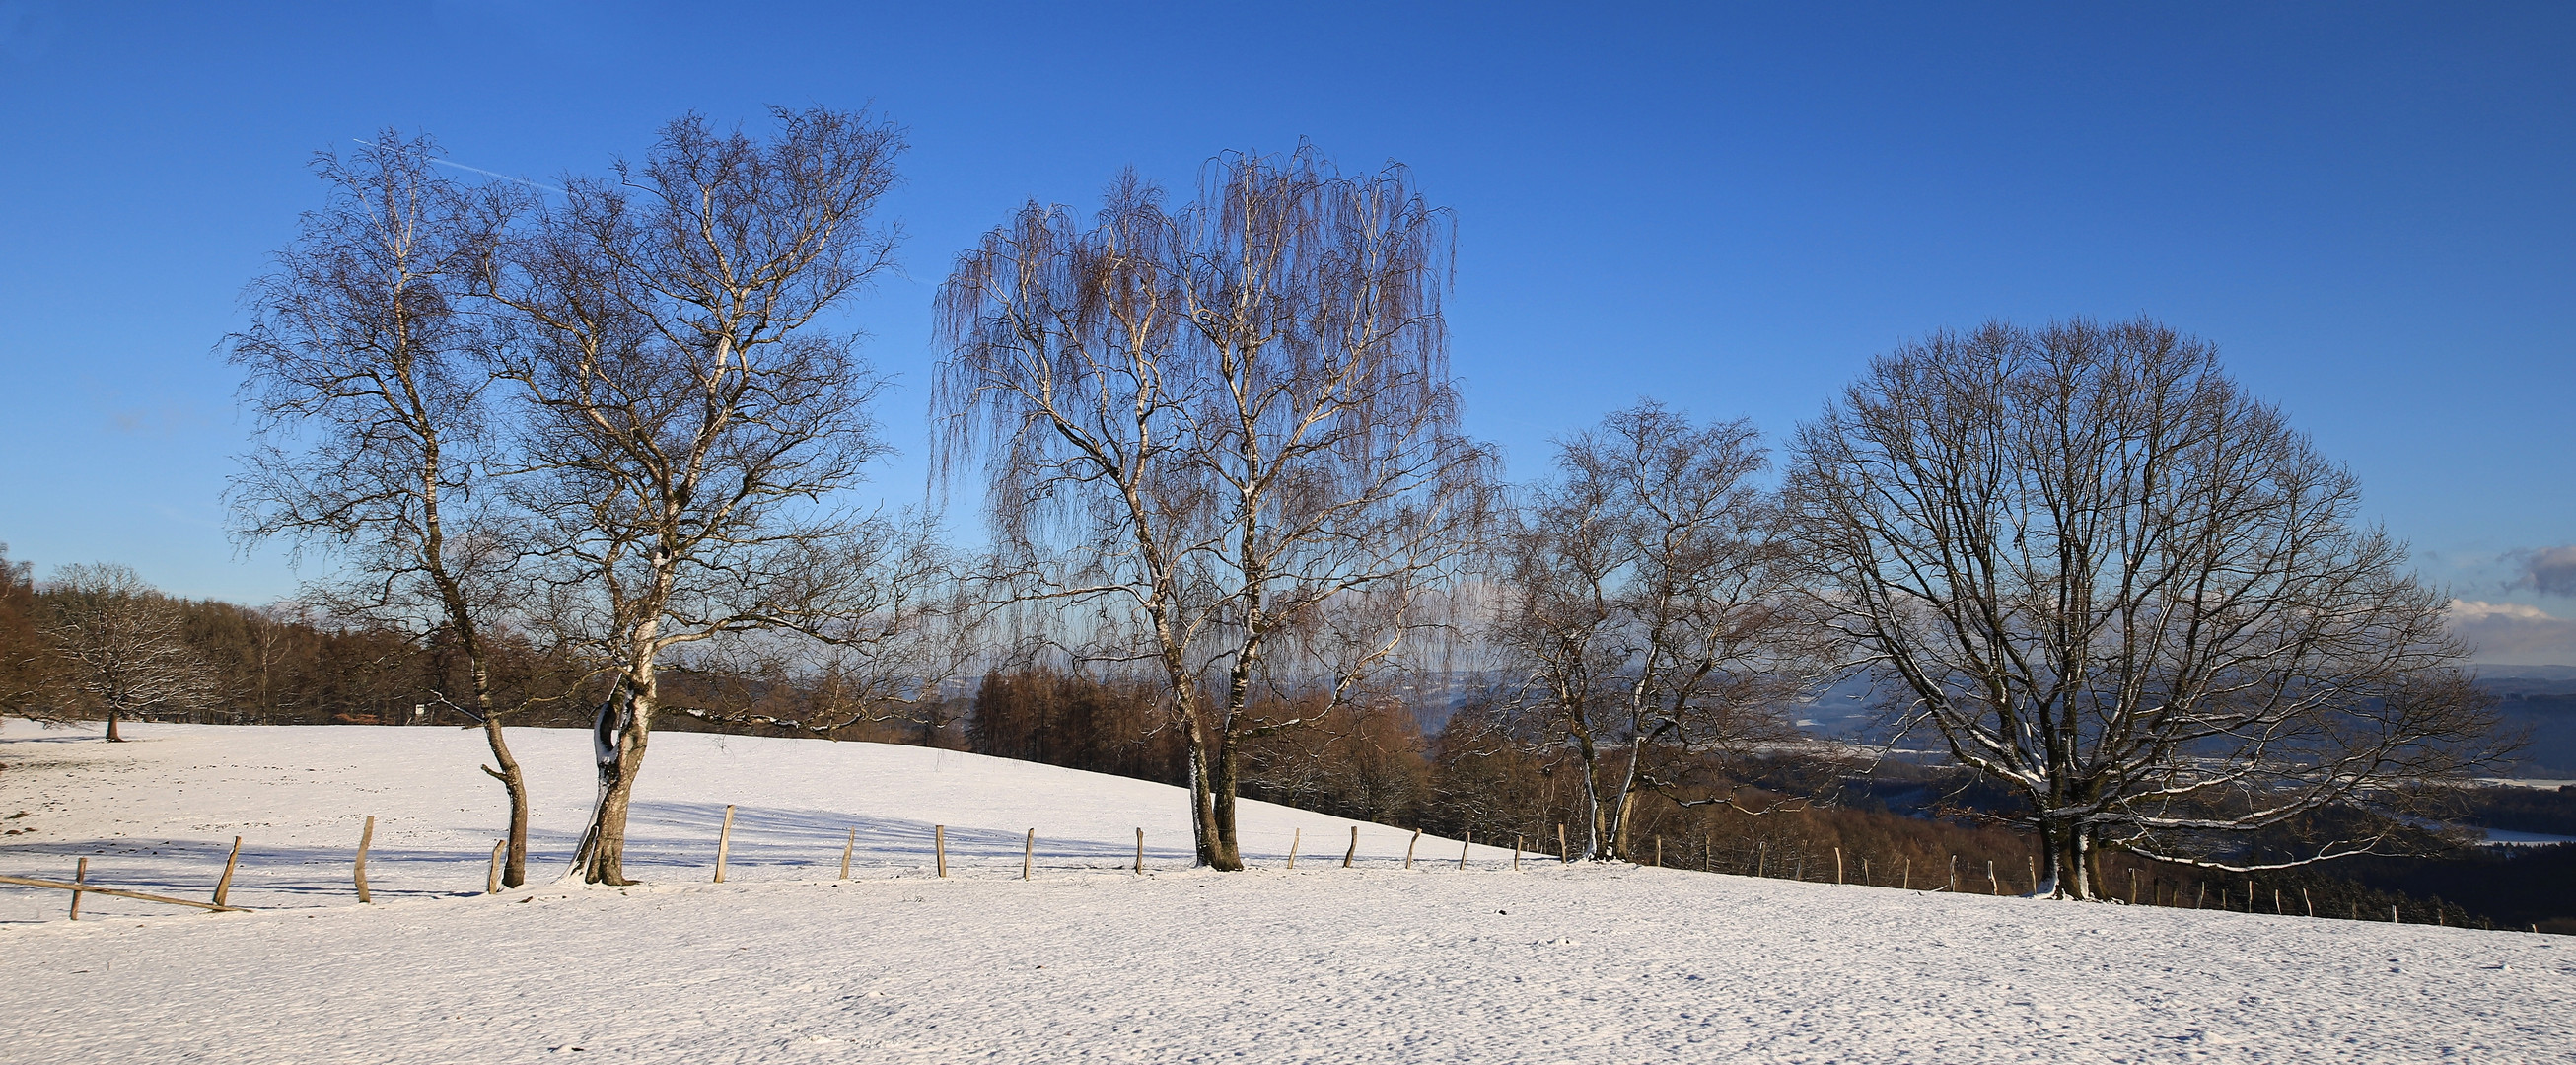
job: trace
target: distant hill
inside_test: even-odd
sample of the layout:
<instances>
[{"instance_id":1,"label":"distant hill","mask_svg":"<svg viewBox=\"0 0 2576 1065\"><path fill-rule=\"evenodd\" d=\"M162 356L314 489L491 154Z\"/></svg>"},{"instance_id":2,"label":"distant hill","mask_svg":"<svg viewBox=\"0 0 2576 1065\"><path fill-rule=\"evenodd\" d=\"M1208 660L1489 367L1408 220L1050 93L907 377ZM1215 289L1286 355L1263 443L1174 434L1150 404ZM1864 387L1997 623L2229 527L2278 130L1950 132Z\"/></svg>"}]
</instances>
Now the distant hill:
<instances>
[{"instance_id":1,"label":"distant hill","mask_svg":"<svg viewBox=\"0 0 2576 1065\"><path fill-rule=\"evenodd\" d=\"M2546 779L2576 779L2576 667L2557 665L2481 665L2476 667L2479 686L2497 696L2506 728L2528 731L2530 742L2512 776ZM1799 725L1810 734L1825 739L1880 738L1882 693L1873 691L1868 681L1854 679L1838 684L1799 708Z\"/></svg>"},{"instance_id":2,"label":"distant hill","mask_svg":"<svg viewBox=\"0 0 2576 1065\"><path fill-rule=\"evenodd\" d=\"M2527 729L2530 741L2515 776L2563 779L2576 778L2576 667L2557 665L2482 665L2478 667L2478 685L2499 697L2499 708L2509 728Z\"/></svg>"}]
</instances>

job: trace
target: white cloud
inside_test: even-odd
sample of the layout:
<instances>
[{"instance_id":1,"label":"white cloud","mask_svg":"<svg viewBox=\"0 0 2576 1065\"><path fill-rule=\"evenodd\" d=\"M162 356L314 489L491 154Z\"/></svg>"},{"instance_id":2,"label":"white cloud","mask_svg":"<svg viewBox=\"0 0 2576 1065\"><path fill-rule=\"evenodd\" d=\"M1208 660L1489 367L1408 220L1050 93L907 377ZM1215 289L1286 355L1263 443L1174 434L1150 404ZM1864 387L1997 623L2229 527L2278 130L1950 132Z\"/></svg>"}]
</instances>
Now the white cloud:
<instances>
[{"instance_id":1,"label":"white cloud","mask_svg":"<svg viewBox=\"0 0 2576 1065\"><path fill-rule=\"evenodd\" d=\"M2576 665L2576 620L2558 618L2537 607L2519 603L2495 603L2454 599L2449 606L2452 631L2471 646L2475 660L2492 663Z\"/></svg>"}]
</instances>

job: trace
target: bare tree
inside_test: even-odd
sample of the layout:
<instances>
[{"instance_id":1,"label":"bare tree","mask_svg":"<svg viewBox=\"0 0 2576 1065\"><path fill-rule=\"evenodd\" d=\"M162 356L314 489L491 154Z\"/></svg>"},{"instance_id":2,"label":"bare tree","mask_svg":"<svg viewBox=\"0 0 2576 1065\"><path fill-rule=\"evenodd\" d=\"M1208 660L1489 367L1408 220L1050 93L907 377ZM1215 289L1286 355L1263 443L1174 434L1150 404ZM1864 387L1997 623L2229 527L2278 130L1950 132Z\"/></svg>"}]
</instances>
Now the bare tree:
<instances>
[{"instance_id":1,"label":"bare tree","mask_svg":"<svg viewBox=\"0 0 2576 1065\"><path fill-rule=\"evenodd\" d=\"M1752 481L1767 463L1754 426L1744 420L1695 425L1680 413L1648 400L1559 445L1559 480L1537 490L1502 543L1498 584L1501 590L1490 637L1505 663L1524 733L1547 745L1569 744L1579 764L1588 811L1587 854L1595 860L1628 859L1630 815L1640 794L1667 791L1677 783L1681 759L1794 736L1781 712L1811 672L1806 627L1788 611L1781 552L1767 527L1771 505Z\"/></svg>"},{"instance_id":2,"label":"bare tree","mask_svg":"<svg viewBox=\"0 0 2576 1065\"><path fill-rule=\"evenodd\" d=\"M41 629L69 669L68 686L73 702L66 710L105 717L108 742L122 742L120 720L131 715L192 711L214 703L217 685L204 659L181 638L185 618L178 604L159 594L130 568L118 563L61 566L42 591L46 614Z\"/></svg>"},{"instance_id":3,"label":"bare tree","mask_svg":"<svg viewBox=\"0 0 2576 1065\"><path fill-rule=\"evenodd\" d=\"M1111 189L1093 227L1033 202L961 259L940 294L940 341L948 351L936 407L950 419L942 465L985 458L994 535L1026 601L1085 604L1057 631L1085 657L1136 662L1159 676L1187 742L1198 860L1219 870L1241 868L1234 813L1238 739L1299 724L1344 703L1436 619L1427 609L1484 517L1490 454L1461 435L1439 301L1449 282L1450 218L1418 196L1399 167L1368 177L1339 176L1310 147L1286 158L1228 155L1212 163L1196 203L1166 213L1160 191L1130 175ZM1252 713L1256 685L1307 711L1279 718Z\"/></svg>"},{"instance_id":4,"label":"bare tree","mask_svg":"<svg viewBox=\"0 0 2576 1065\"><path fill-rule=\"evenodd\" d=\"M313 166L329 192L325 207L305 215L296 241L276 256L278 270L249 287L254 324L225 341L263 438L231 485L237 535L253 540L285 536L302 548L320 548L343 565L337 581L309 593L341 614L395 627L420 642L442 632L466 663L471 713L481 724L509 805L506 886L524 883L529 809L525 779L503 733L507 709L495 703L487 635L502 614L519 548L516 517L498 511L491 485L493 444L480 351L487 341L483 318L466 306L473 281L511 217L529 205L505 185L469 191L435 171L436 143L386 130L348 160L333 152L318 153Z\"/></svg>"},{"instance_id":5,"label":"bare tree","mask_svg":"<svg viewBox=\"0 0 2576 1065\"><path fill-rule=\"evenodd\" d=\"M2403 548L2359 520L2355 480L2221 371L2215 348L2145 319L2106 326L2078 319L2034 331L1996 323L1969 334L1938 334L1884 356L1799 436L1788 488L1794 537L1821 597L1870 664L1907 696L1899 723L1936 730L1957 762L2021 797L2015 821L2040 835L2046 860L2043 890L2061 897L2095 897L2090 858L2102 846L2228 868L2295 863L2372 849L2382 834L2366 829L2270 854L2245 849L2245 834L2293 825L2332 805L2395 799L2388 785L2458 775L2498 755L2489 704L2456 669L2464 651L2444 630L2444 598L2403 571Z\"/></svg>"},{"instance_id":6,"label":"bare tree","mask_svg":"<svg viewBox=\"0 0 2576 1065\"><path fill-rule=\"evenodd\" d=\"M675 649L737 634L784 628L821 632L849 613L847 599L870 571L852 525L831 503L885 448L867 408L880 383L855 354L855 336L824 331L815 321L888 264L893 232L867 224L903 144L901 131L867 113L777 110L778 134L767 140L713 130L695 114L671 122L641 164L617 163L613 180L577 179L494 266L488 290L511 309L516 331L501 358L527 400L522 450L529 470L512 487L543 540L557 633L581 642L614 680L596 723L601 794L579 861L589 882L628 883L621 865L629 801L659 702L655 668Z\"/></svg>"}]
</instances>

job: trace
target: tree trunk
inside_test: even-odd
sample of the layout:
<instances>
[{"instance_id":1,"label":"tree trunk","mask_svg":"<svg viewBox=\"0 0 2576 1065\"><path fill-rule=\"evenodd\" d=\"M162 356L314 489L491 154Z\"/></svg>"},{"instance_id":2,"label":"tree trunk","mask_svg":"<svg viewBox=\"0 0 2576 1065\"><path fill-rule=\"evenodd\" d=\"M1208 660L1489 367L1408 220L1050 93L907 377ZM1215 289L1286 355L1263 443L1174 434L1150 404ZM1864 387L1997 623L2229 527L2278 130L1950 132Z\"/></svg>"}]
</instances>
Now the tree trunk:
<instances>
[{"instance_id":1,"label":"tree trunk","mask_svg":"<svg viewBox=\"0 0 2576 1065\"><path fill-rule=\"evenodd\" d=\"M1216 841L1218 837L1213 798L1213 774L1206 731L1197 718L1195 708L1185 706L1183 712L1186 728L1186 753L1189 781L1191 820L1196 861L1200 867L1218 868Z\"/></svg>"},{"instance_id":2,"label":"tree trunk","mask_svg":"<svg viewBox=\"0 0 2576 1065\"><path fill-rule=\"evenodd\" d=\"M2046 895L2053 898L2066 898L2066 879L2064 871L2064 854L2055 826L2044 824L2039 834L2041 850L2039 865L2042 881L2034 889L2034 895Z\"/></svg>"},{"instance_id":3,"label":"tree trunk","mask_svg":"<svg viewBox=\"0 0 2576 1065\"><path fill-rule=\"evenodd\" d=\"M524 884L528 846L529 802L523 772L506 744L501 723L490 715L487 707L486 727L487 741L499 766L497 776L506 788L510 807L507 847L502 883L505 888L514 888Z\"/></svg>"},{"instance_id":4,"label":"tree trunk","mask_svg":"<svg viewBox=\"0 0 2576 1065\"><path fill-rule=\"evenodd\" d=\"M502 724L490 698L487 672L479 657L472 663L478 710L483 718L487 741L499 769L490 774L502 782L508 795L510 807L506 862L502 875L502 886L509 888L519 887L525 882L529 813L527 792L523 772L506 743Z\"/></svg>"},{"instance_id":5,"label":"tree trunk","mask_svg":"<svg viewBox=\"0 0 2576 1065\"><path fill-rule=\"evenodd\" d=\"M632 791L649 740L650 720L655 700L654 681L649 663L636 670L643 679L622 678L619 692L604 703L594 736L605 748L599 761L602 793L581 858L585 882L623 886L638 882L625 877L622 867L623 847Z\"/></svg>"},{"instance_id":6,"label":"tree trunk","mask_svg":"<svg viewBox=\"0 0 2576 1065\"><path fill-rule=\"evenodd\" d=\"M1219 734L1220 746L1213 763L1214 772L1209 786L1212 794L1211 824L1212 830L1211 867L1223 871L1241 871L1244 867L1240 854L1236 809L1238 770L1237 754L1230 737Z\"/></svg>"},{"instance_id":7,"label":"tree trunk","mask_svg":"<svg viewBox=\"0 0 2576 1065\"><path fill-rule=\"evenodd\" d=\"M2093 857L2088 830L2077 823L2047 822L2042 825L2040 835L2043 852L2041 867L2045 881L2034 894L2045 894L2054 898L2090 901L2096 899Z\"/></svg>"},{"instance_id":8,"label":"tree trunk","mask_svg":"<svg viewBox=\"0 0 2576 1065\"><path fill-rule=\"evenodd\" d=\"M1636 853L1632 820L1636 796L1632 779L1623 780L1622 792L1618 800L1615 827L1611 834L1613 857L1620 860L1632 860L1632 856Z\"/></svg>"},{"instance_id":9,"label":"tree trunk","mask_svg":"<svg viewBox=\"0 0 2576 1065\"><path fill-rule=\"evenodd\" d=\"M120 714L115 708L111 707L108 712L106 733L104 738L108 742L123 742L120 731Z\"/></svg>"}]
</instances>

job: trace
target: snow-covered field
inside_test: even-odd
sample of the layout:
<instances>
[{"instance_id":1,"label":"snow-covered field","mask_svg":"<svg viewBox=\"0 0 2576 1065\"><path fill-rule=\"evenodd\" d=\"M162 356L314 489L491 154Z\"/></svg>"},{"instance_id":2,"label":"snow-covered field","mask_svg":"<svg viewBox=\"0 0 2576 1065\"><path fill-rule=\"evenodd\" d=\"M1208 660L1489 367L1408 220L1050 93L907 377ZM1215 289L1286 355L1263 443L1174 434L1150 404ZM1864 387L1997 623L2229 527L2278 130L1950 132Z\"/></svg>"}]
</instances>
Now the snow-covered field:
<instances>
[{"instance_id":1,"label":"snow-covered field","mask_svg":"<svg viewBox=\"0 0 2576 1065\"><path fill-rule=\"evenodd\" d=\"M1565 867L1479 846L1461 872L1456 842L1424 839L1414 870L1401 868L1409 831L1362 825L1360 869L1340 868L1350 822L1252 803L1243 816L1254 873L1192 872L1178 791L1075 771L914 748L660 734L639 785L630 872L653 883L623 890L560 885L480 895L502 811L474 733L441 729L131 726L125 746L10 720L0 731L0 819L0 873L65 879L82 855L99 883L204 898L235 834L245 841L231 900L264 912L221 916L89 895L79 924L63 921L66 892L0 886L0 1062L277 1061L511 1062L578 1054L625 1061L1649 1062L2569 1061L2576 1052L2576 940L2508 933L1917 893L1622 867ZM518 730L537 802L538 880L559 872L591 798L586 734ZM369 869L377 904L357 906L347 875L362 817L379 818ZM708 884L724 804L738 804L728 883ZM930 875L930 825L949 825L952 878ZM1038 830L1036 879L1019 880L1023 831ZM1137 827L1146 830L1149 876L1129 874ZM850 882L834 882L851 828L859 839ZM1296 871L1283 868L1292 833L1303 835Z\"/></svg>"}]
</instances>

